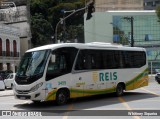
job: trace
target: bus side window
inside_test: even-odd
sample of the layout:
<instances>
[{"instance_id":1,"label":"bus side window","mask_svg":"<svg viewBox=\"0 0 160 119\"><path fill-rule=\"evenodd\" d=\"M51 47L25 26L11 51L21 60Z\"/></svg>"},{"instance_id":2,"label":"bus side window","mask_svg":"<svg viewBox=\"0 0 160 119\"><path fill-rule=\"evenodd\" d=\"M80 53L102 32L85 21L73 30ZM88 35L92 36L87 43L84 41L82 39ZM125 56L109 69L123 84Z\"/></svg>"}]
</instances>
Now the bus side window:
<instances>
[{"instance_id":1,"label":"bus side window","mask_svg":"<svg viewBox=\"0 0 160 119\"><path fill-rule=\"evenodd\" d=\"M86 59L82 52L83 51L80 51L76 62L75 70L81 70L85 69L84 64L86 61Z\"/></svg>"},{"instance_id":2,"label":"bus side window","mask_svg":"<svg viewBox=\"0 0 160 119\"><path fill-rule=\"evenodd\" d=\"M88 70L97 69L101 69L102 66L100 65L102 64L101 55L100 51L94 50L81 50L79 53L75 67L75 70Z\"/></svg>"},{"instance_id":3,"label":"bus side window","mask_svg":"<svg viewBox=\"0 0 160 119\"><path fill-rule=\"evenodd\" d=\"M60 48L56 50L51 54L55 56L54 57L52 60L52 55L50 60L49 62L46 76L46 80L50 80L52 79L60 76L71 72L74 60L75 60L76 55L78 51L76 48L68 47L64 47L66 48ZM55 57L55 61L54 62L52 61Z\"/></svg>"}]
</instances>

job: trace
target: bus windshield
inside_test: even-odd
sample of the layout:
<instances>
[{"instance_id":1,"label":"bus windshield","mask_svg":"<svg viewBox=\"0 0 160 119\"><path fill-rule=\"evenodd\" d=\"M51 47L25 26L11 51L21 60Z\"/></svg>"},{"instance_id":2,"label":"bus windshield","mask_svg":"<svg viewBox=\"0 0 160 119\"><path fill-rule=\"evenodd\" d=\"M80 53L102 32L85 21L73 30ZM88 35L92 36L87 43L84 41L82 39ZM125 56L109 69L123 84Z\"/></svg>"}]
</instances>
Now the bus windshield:
<instances>
[{"instance_id":1,"label":"bus windshield","mask_svg":"<svg viewBox=\"0 0 160 119\"><path fill-rule=\"evenodd\" d=\"M33 76L38 74L43 73L45 67L50 51L51 50L40 50L42 51L29 52L25 53L25 54L22 59L19 67L17 72L17 76Z\"/></svg>"}]
</instances>

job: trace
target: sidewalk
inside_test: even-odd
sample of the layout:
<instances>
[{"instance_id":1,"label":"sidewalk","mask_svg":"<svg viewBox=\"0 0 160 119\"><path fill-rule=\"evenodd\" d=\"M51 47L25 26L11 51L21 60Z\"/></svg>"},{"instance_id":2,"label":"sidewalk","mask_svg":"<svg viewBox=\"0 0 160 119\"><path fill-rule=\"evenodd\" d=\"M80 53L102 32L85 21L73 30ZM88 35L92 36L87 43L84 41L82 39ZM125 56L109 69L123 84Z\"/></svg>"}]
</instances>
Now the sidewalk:
<instances>
[{"instance_id":1,"label":"sidewalk","mask_svg":"<svg viewBox=\"0 0 160 119\"><path fill-rule=\"evenodd\" d=\"M7 89L4 89L6 90L0 90L0 97L7 96L13 96L14 94L13 95L13 90L9 89L11 90Z\"/></svg>"},{"instance_id":2,"label":"sidewalk","mask_svg":"<svg viewBox=\"0 0 160 119\"><path fill-rule=\"evenodd\" d=\"M154 81L155 79L155 74L151 74L153 75L149 75L149 81Z\"/></svg>"}]
</instances>

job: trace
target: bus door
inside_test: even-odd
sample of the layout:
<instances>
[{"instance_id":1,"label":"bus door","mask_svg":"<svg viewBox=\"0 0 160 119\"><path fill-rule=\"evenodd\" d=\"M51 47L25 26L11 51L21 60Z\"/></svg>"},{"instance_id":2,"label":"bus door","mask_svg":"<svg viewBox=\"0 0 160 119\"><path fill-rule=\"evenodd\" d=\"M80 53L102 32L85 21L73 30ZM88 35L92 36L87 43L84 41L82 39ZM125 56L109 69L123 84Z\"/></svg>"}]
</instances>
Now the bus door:
<instances>
[{"instance_id":1,"label":"bus door","mask_svg":"<svg viewBox=\"0 0 160 119\"><path fill-rule=\"evenodd\" d=\"M81 50L78 55L77 60L75 66L75 71L78 73L76 74L77 78L78 82L77 82L79 86L79 82L81 86L81 89L82 87L84 91L83 92L84 96L93 95L94 95L95 92L93 91L97 90L97 87L94 81L92 75L92 71L93 73L92 69L95 68L94 63L95 65L95 60L93 54L92 54L93 52L89 50Z\"/></svg>"},{"instance_id":2,"label":"bus door","mask_svg":"<svg viewBox=\"0 0 160 119\"><path fill-rule=\"evenodd\" d=\"M83 97L84 95L84 91L85 81L85 77L83 73L74 73L72 77L72 79L71 83L72 81L71 86L72 84L71 89L72 87L71 92L71 97Z\"/></svg>"},{"instance_id":3,"label":"bus door","mask_svg":"<svg viewBox=\"0 0 160 119\"><path fill-rule=\"evenodd\" d=\"M78 51L76 48L70 47L62 47L64 48L59 48L53 51L52 52L48 66L46 76L46 81L51 83L45 84L48 86L46 87L53 90L52 94L56 93L53 91L57 89L60 87L69 87L71 82L70 78L71 72L76 55Z\"/></svg>"},{"instance_id":4,"label":"bus door","mask_svg":"<svg viewBox=\"0 0 160 119\"><path fill-rule=\"evenodd\" d=\"M73 74L72 79L72 83L73 87L72 88L72 92L74 92L76 97L80 97L85 96L95 95L96 89L97 91L97 86L95 82L93 81L92 76L92 72L88 71L83 71L85 72L77 73Z\"/></svg>"}]
</instances>

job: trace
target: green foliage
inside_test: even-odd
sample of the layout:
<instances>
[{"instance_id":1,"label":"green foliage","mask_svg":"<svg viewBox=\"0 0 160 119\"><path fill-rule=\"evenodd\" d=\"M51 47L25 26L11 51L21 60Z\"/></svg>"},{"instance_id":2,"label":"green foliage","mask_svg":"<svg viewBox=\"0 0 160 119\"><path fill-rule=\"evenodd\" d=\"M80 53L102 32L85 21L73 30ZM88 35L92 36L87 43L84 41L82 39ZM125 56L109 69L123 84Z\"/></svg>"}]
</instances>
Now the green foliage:
<instances>
[{"instance_id":1,"label":"green foliage","mask_svg":"<svg viewBox=\"0 0 160 119\"><path fill-rule=\"evenodd\" d=\"M48 21L44 19L44 17L41 13L37 14L39 13L35 14L35 15L31 17L31 22L32 20L31 24L32 36L32 42L34 46L37 46L47 44L52 42L51 35L52 33L53 35L53 30L51 25Z\"/></svg>"},{"instance_id":2,"label":"green foliage","mask_svg":"<svg viewBox=\"0 0 160 119\"><path fill-rule=\"evenodd\" d=\"M65 14L62 12L63 10L68 11L76 9L83 8L84 6L85 0L31 0L31 5L30 9L31 13L31 22L32 40L33 46L37 46L47 44L54 40L50 38L54 36L54 34L56 25L59 21L61 17L62 18L70 14L71 13L65 13ZM83 41L84 39L83 31L82 33L83 27L83 19L84 11L81 11L71 16L70 18L66 19L65 24L67 30L65 35L66 40L72 40L76 38L80 38L77 40ZM62 38L63 30L63 24L61 24L58 28L58 38L65 40ZM73 28L75 32L73 32ZM80 29L81 33L79 31Z\"/></svg>"},{"instance_id":3,"label":"green foliage","mask_svg":"<svg viewBox=\"0 0 160 119\"><path fill-rule=\"evenodd\" d=\"M156 9L156 13L159 20L158 20L160 23L160 7L159 5Z\"/></svg>"},{"instance_id":4,"label":"green foliage","mask_svg":"<svg viewBox=\"0 0 160 119\"><path fill-rule=\"evenodd\" d=\"M113 27L113 34L116 35L116 34L120 36L120 39L118 43L125 45L128 45L129 44L129 40L125 35L124 31L121 30L117 27Z\"/></svg>"}]
</instances>

